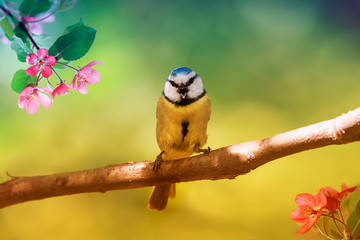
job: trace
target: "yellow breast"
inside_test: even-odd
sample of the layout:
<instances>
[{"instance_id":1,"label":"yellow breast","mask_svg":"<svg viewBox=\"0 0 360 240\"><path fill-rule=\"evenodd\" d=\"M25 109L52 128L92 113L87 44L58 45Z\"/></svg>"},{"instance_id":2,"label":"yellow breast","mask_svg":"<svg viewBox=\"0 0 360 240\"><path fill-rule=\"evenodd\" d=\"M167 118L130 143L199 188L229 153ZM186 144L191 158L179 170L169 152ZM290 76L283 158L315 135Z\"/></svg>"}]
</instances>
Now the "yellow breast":
<instances>
[{"instance_id":1,"label":"yellow breast","mask_svg":"<svg viewBox=\"0 0 360 240\"><path fill-rule=\"evenodd\" d=\"M211 103L207 93L205 95L193 103L183 106L179 106L174 104L169 101L162 95L158 102L157 109L157 126L156 131L157 141L161 151L166 152L161 156L165 160L172 160L187 157L194 153L194 150L201 148L206 143L207 137L207 125L211 112Z\"/></svg>"}]
</instances>

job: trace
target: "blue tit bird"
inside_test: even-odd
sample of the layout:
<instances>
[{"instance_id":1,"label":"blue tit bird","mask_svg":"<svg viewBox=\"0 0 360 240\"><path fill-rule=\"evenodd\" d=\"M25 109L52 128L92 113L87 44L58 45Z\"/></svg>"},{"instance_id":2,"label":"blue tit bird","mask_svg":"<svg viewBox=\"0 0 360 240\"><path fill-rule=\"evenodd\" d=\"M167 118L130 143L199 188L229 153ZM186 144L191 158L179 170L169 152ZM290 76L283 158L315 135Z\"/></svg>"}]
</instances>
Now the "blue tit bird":
<instances>
[{"instance_id":1,"label":"blue tit bird","mask_svg":"<svg viewBox=\"0 0 360 240\"><path fill-rule=\"evenodd\" d=\"M156 132L157 142L161 152L155 161L154 167L156 171L160 166L161 160L173 160L188 157L194 153L209 152L211 148L205 149L200 149L207 142L207 126L211 113L211 102L204 88L200 77L192 70L186 67L180 67L173 70L166 81L164 90L158 102L156 115L157 119ZM171 198L175 197L175 184L167 184L163 185L158 185L154 187L148 202L148 209L164 210L166 208L169 196Z\"/></svg>"}]
</instances>

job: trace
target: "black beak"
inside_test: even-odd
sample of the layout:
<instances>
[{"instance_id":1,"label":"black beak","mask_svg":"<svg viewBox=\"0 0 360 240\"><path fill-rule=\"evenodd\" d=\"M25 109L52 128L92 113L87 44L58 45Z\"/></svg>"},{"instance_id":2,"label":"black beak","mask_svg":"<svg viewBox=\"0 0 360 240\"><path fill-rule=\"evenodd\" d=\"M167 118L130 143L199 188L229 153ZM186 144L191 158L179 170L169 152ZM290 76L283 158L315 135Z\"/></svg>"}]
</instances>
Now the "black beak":
<instances>
[{"instance_id":1,"label":"black beak","mask_svg":"<svg viewBox=\"0 0 360 240\"><path fill-rule=\"evenodd\" d=\"M178 88L177 92L181 95L183 99L185 99L188 91L188 88L186 87L181 87L179 88Z\"/></svg>"}]
</instances>

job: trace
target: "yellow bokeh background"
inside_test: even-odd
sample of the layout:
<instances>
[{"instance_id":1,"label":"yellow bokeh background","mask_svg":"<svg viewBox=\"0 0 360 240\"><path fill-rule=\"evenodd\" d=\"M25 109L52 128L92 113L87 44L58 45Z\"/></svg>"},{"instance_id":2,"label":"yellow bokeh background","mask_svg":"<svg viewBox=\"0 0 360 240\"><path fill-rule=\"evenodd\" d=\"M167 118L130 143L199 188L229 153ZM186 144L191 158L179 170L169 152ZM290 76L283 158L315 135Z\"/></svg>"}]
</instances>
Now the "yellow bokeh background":
<instances>
[{"instance_id":1,"label":"yellow bokeh background","mask_svg":"<svg viewBox=\"0 0 360 240\"><path fill-rule=\"evenodd\" d=\"M157 102L169 73L176 67L187 66L199 74L212 101L212 114L208 129L208 145L213 149L236 143L259 139L335 117L360 105L360 50L359 46L360 8L354 1L235 1L94 1L79 1L71 11L56 13L56 23L44 25L45 32L55 37L61 34L65 26L76 23L81 16L86 24L98 30L92 49L85 57L72 64L82 66L96 59L105 64L94 66L101 74L101 82L89 86L89 94L74 93L56 97L50 109L41 108L34 116L17 107L18 95L9 88L14 71L29 67L26 63L17 62L15 54L9 45L0 45L0 181L8 180L6 172L16 176L32 176L87 169L131 161L153 160L159 152L155 136L155 114ZM297 194L307 192L314 194L323 186L331 186L338 189L344 181L350 186L359 184L360 152L358 142L346 145L317 149L276 160L233 180L203 181L178 184L177 197L169 202L165 212L150 211L145 207L151 188L74 195L29 202L0 209L0 239L267 239L318 239L315 231L303 236L295 235L299 226L288 217L295 207L294 199ZM73 76L72 70L58 71L69 84Z\"/></svg>"}]
</instances>

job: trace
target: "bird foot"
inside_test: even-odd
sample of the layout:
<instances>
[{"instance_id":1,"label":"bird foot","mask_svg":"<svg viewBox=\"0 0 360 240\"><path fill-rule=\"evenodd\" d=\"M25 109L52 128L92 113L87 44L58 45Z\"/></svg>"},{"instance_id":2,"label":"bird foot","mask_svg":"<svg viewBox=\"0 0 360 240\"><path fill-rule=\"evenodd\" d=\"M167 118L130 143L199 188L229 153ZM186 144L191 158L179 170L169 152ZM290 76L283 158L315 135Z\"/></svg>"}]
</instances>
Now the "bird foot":
<instances>
[{"instance_id":1,"label":"bird foot","mask_svg":"<svg viewBox=\"0 0 360 240\"><path fill-rule=\"evenodd\" d=\"M160 168L161 165L164 160L163 161L162 156L164 152L163 150L156 158L154 162L153 170L154 170L156 174L157 172Z\"/></svg>"},{"instance_id":2,"label":"bird foot","mask_svg":"<svg viewBox=\"0 0 360 240\"><path fill-rule=\"evenodd\" d=\"M211 148L209 147L205 149L198 149L198 153L202 153L207 154L211 152Z\"/></svg>"}]
</instances>

